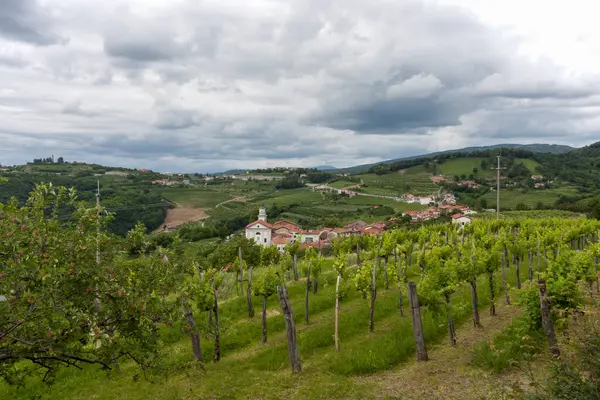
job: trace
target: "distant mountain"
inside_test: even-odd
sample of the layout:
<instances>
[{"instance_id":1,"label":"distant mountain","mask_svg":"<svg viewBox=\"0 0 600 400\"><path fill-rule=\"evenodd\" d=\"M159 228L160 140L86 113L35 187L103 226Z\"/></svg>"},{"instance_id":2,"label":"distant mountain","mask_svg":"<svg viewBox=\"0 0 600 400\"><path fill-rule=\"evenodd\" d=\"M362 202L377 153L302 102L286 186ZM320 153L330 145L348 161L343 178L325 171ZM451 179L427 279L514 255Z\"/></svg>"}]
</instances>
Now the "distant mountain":
<instances>
[{"instance_id":1,"label":"distant mountain","mask_svg":"<svg viewBox=\"0 0 600 400\"><path fill-rule=\"evenodd\" d=\"M233 170L228 170L224 172L213 174L218 176L221 175L234 175L245 174L247 170L237 169L231 169Z\"/></svg>"},{"instance_id":2,"label":"distant mountain","mask_svg":"<svg viewBox=\"0 0 600 400\"><path fill-rule=\"evenodd\" d=\"M498 145L468 147L464 148L441 151L394 159L382 161L380 162L330 170L332 172L338 172L359 173L364 172L373 166L381 164L391 164L398 161L414 159L420 157L429 157L441 154L460 152L467 152L489 150L499 148L514 148L530 150L534 152L558 154L563 154L574 150L575 148L567 145L547 144L496 144Z\"/></svg>"},{"instance_id":3,"label":"distant mountain","mask_svg":"<svg viewBox=\"0 0 600 400\"><path fill-rule=\"evenodd\" d=\"M337 170L338 168L334 166L327 165L323 165L321 166L312 167L314 168L323 171Z\"/></svg>"}]
</instances>

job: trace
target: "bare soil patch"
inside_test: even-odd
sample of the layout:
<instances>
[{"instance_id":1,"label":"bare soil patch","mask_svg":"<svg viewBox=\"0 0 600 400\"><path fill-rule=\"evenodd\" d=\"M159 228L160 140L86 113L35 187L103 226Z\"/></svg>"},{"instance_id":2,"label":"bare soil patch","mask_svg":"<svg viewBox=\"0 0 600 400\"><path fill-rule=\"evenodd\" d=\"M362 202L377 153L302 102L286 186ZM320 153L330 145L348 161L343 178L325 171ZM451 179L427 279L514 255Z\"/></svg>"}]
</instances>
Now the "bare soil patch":
<instances>
[{"instance_id":1,"label":"bare soil patch","mask_svg":"<svg viewBox=\"0 0 600 400\"><path fill-rule=\"evenodd\" d=\"M198 208L182 207L180 206L175 208L167 210L167 215L164 224L166 224L168 228L172 228L177 227L184 224L184 223L197 221L208 218L205 208ZM162 231L162 227L158 229Z\"/></svg>"}]
</instances>

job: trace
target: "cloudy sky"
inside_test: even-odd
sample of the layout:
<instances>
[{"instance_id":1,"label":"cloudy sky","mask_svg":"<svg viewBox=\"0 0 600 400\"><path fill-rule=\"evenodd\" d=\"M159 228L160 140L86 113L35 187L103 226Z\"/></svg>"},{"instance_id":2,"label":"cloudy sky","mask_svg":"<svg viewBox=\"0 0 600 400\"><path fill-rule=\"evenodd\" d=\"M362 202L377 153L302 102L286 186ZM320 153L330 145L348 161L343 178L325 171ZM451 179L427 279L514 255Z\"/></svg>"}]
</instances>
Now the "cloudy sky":
<instances>
[{"instance_id":1,"label":"cloudy sky","mask_svg":"<svg viewBox=\"0 0 600 400\"><path fill-rule=\"evenodd\" d=\"M555 143L582 146L600 139L600 28L595 1L426 0L0 0L0 164L17 164L52 153L73 160L158 170L212 172L231 168L331 164L345 166L463 146L505 143Z\"/></svg>"}]
</instances>

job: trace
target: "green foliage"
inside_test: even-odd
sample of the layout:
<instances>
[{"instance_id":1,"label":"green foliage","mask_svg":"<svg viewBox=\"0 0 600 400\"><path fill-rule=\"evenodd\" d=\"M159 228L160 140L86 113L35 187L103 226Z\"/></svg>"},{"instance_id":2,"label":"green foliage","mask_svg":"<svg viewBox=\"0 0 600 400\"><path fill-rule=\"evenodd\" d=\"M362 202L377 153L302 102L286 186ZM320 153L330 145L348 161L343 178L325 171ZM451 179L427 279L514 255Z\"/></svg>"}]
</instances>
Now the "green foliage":
<instances>
[{"instance_id":1,"label":"green foliage","mask_svg":"<svg viewBox=\"0 0 600 400\"><path fill-rule=\"evenodd\" d=\"M581 400L596 399L600 397L600 335L597 318L588 316L578 317L570 333L575 338L572 342L574 346L573 353L568 356L552 361L547 378L543 381L535 383L536 393L524 393L527 398L536 399L570 399Z\"/></svg>"},{"instance_id":2,"label":"green foliage","mask_svg":"<svg viewBox=\"0 0 600 400\"><path fill-rule=\"evenodd\" d=\"M277 292L277 286L281 283L281 279L273 266L269 266L265 272L261 274L254 280L253 285L253 295L260 296L269 297Z\"/></svg>"},{"instance_id":3,"label":"green foliage","mask_svg":"<svg viewBox=\"0 0 600 400\"><path fill-rule=\"evenodd\" d=\"M563 249L560 256L555 259L550 261L547 269L542 276L546 279L547 295L552 315L554 321L566 322L565 318L574 311L579 309L583 303L583 299L577 284L578 279L577 270L573 262L580 257L575 255L570 250ZM519 294L518 300L520 305L524 306L525 310L525 317L531 330L535 330L540 329L542 325L540 307L539 291L537 285L527 285Z\"/></svg>"},{"instance_id":4,"label":"green foliage","mask_svg":"<svg viewBox=\"0 0 600 400\"><path fill-rule=\"evenodd\" d=\"M374 263L370 260L362 263L359 267L355 274L353 275L352 280L354 284L355 289L362 293L366 295L372 288L371 281L372 283L372 278Z\"/></svg>"},{"instance_id":5,"label":"green foliage","mask_svg":"<svg viewBox=\"0 0 600 400\"><path fill-rule=\"evenodd\" d=\"M173 264L163 261L168 255L166 250L132 258L119 251L121 241L102 230L110 220L76 202L75 191L49 185L40 185L35 188L25 206L20 207L16 200L0 206L0 257L1 261L0 292L8 300L1 305L0 331L4 339L0 343L0 353L5 355L0 361L0 376L10 383L18 383L29 374L36 374L40 367L47 371L46 378L51 377L56 370L69 365L96 364L107 369L119 358L130 357L145 368L157 364L158 329L154 322L168 317L171 308L165 296L170 292L176 275ZM48 216L48 209L58 211L65 202L75 208L72 222L65 224L56 219L57 211ZM96 249L100 250L100 265L96 259ZM134 232L129 237L136 241L139 235ZM137 232L144 228L140 225Z\"/></svg>"},{"instance_id":6,"label":"green foliage","mask_svg":"<svg viewBox=\"0 0 600 400\"><path fill-rule=\"evenodd\" d=\"M472 361L474 365L487 368L496 373L499 373L514 366L519 362L532 360L534 355L538 353L543 347L544 339L542 334L537 330L531 330L528 318L521 318L515 320L494 337L491 342L482 342L475 344L473 357Z\"/></svg>"}]
</instances>

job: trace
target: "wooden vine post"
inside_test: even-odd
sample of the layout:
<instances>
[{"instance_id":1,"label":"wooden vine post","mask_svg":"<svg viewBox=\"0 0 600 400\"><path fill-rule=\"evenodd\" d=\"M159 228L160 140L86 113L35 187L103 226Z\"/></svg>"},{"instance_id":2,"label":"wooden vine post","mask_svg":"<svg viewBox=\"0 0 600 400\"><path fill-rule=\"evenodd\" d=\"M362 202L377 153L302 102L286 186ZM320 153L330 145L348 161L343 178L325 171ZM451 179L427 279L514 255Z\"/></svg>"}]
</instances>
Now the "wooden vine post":
<instances>
[{"instance_id":1,"label":"wooden vine post","mask_svg":"<svg viewBox=\"0 0 600 400\"><path fill-rule=\"evenodd\" d=\"M542 321L542 325L545 332L548 338L548 342L551 353L555 356L560 356L560 351L558 347L557 342L556 336L551 318L550 311L550 306L547 298L546 291L546 281L542 279L538 280L541 313Z\"/></svg>"},{"instance_id":2,"label":"wooden vine post","mask_svg":"<svg viewBox=\"0 0 600 400\"><path fill-rule=\"evenodd\" d=\"M424 339L421 315L417 294L416 283L414 282L408 282L408 292L409 300L412 316L412 321L413 333L416 347L417 361L428 361L428 355Z\"/></svg>"},{"instance_id":3,"label":"wooden vine post","mask_svg":"<svg viewBox=\"0 0 600 400\"><path fill-rule=\"evenodd\" d=\"M475 261L473 255L471 255L471 263L473 271L472 279L470 281L472 303L472 307L473 319L474 327L476 328L480 326L480 317L478 307L477 281L477 277L474 271L475 267Z\"/></svg>"},{"instance_id":4,"label":"wooden vine post","mask_svg":"<svg viewBox=\"0 0 600 400\"><path fill-rule=\"evenodd\" d=\"M309 296L311 285L310 275L311 271L311 262L309 259L307 269L307 274L305 292L305 324L309 324Z\"/></svg>"},{"instance_id":5,"label":"wooden vine post","mask_svg":"<svg viewBox=\"0 0 600 400\"><path fill-rule=\"evenodd\" d=\"M267 296L263 296L262 318L262 342L263 344L267 343Z\"/></svg>"},{"instance_id":6,"label":"wooden vine post","mask_svg":"<svg viewBox=\"0 0 600 400\"><path fill-rule=\"evenodd\" d=\"M371 289L371 296L370 317L370 321L369 328L370 332L374 332L374 315L376 295L377 293L376 285L377 263L374 263L372 274Z\"/></svg>"},{"instance_id":7,"label":"wooden vine post","mask_svg":"<svg viewBox=\"0 0 600 400\"><path fill-rule=\"evenodd\" d=\"M530 247L528 254L529 265L528 270L528 278L531 283L533 279L533 253Z\"/></svg>"},{"instance_id":8,"label":"wooden vine post","mask_svg":"<svg viewBox=\"0 0 600 400\"><path fill-rule=\"evenodd\" d=\"M301 371L301 364L297 344L295 324L294 320L293 313L286 288L282 284L277 289L278 295L284 318L285 323L289 357L292 371L297 373Z\"/></svg>"},{"instance_id":9,"label":"wooden vine post","mask_svg":"<svg viewBox=\"0 0 600 400\"><path fill-rule=\"evenodd\" d=\"M340 299L339 292L340 288L341 274L338 273L336 284L335 294L336 298L334 318L334 343L335 349L339 351L339 337L338 333L339 327L339 319Z\"/></svg>"},{"instance_id":10,"label":"wooden vine post","mask_svg":"<svg viewBox=\"0 0 600 400\"><path fill-rule=\"evenodd\" d=\"M242 246L238 247L239 269L239 284L241 292L242 297L244 293L243 284L243 263Z\"/></svg>"},{"instance_id":11,"label":"wooden vine post","mask_svg":"<svg viewBox=\"0 0 600 400\"><path fill-rule=\"evenodd\" d=\"M218 301L216 287L215 283L215 279L213 277L212 281L212 285L214 300L214 307L213 311L214 315L214 349L213 360L215 363L219 361L221 356L220 341L219 315L218 310Z\"/></svg>"},{"instance_id":12,"label":"wooden vine post","mask_svg":"<svg viewBox=\"0 0 600 400\"><path fill-rule=\"evenodd\" d=\"M506 305L510 305L511 304L510 299L507 281L507 279L505 263L508 264L507 255L506 251L504 251L503 253L502 251L501 262L501 269L503 282L503 286L505 295L505 299Z\"/></svg>"},{"instance_id":13,"label":"wooden vine post","mask_svg":"<svg viewBox=\"0 0 600 400\"><path fill-rule=\"evenodd\" d=\"M247 298L248 314L249 318L253 318L254 316L254 310L252 300L252 276L253 268L250 264L249 269L248 279L247 294Z\"/></svg>"},{"instance_id":14,"label":"wooden vine post","mask_svg":"<svg viewBox=\"0 0 600 400\"><path fill-rule=\"evenodd\" d=\"M203 357L202 350L200 342L200 337L195 319L191 308L186 298L183 294L180 296L182 308L182 312L188 324L187 329L189 332L192 348L193 360L197 362L202 362Z\"/></svg>"},{"instance_id":15,"label":"wooden vine post","mask_svg":"<svg viewBox=\"0 0 600 400\"><path fill-rule=\"evenodd\" d=\"M296 282L299 278L298 270L297 265L297 255L295 252L293 255L293 269L294 279Z\"/></svg>"}]
</instances>

